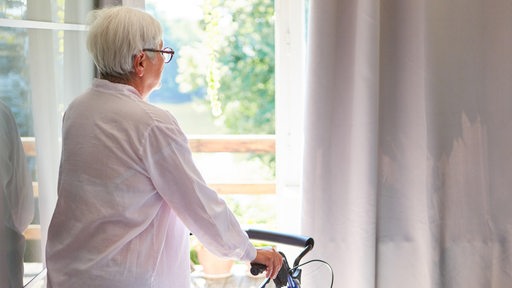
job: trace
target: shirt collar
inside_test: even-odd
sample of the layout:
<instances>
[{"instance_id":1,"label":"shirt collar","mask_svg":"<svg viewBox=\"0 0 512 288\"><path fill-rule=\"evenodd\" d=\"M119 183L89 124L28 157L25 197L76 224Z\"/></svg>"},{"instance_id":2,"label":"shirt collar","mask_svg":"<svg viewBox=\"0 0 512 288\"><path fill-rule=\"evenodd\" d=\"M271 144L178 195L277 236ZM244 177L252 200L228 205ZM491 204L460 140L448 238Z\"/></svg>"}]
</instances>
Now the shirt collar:
<instances>
[{"instance_id":1,"label":"shirt collar","mask_svg":"<svg viewBox=\"0 0 512 288\"><path fill-rule=\"evenodd\" d=\"M125 84L117 83L113 82L103 79L95 78L93 81L92 86L93 88L101 90L112 93L112 92L134 96L138 99L142 101L142 97L138 91L133 87L129 85Z\"/></svg>"}]
</instances>

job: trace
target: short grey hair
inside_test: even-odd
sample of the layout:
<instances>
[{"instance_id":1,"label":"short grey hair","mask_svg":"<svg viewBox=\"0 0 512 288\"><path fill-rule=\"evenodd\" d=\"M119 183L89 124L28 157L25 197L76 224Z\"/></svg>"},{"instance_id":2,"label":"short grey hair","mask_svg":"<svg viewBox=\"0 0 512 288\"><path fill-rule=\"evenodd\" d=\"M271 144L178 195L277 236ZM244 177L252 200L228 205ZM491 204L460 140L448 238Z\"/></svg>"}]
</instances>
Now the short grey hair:
<instances>
[{"instance_id":1,"label":"short grey hair","mask_svg":"<svg viewBox=\"0 0 512 288\"><path fill-rule=\"evenodd\" d=\"M130 72L133 71L133 56L138 54L145 48L150 48L157 49L162 39L162 28L159 22L151 15L141 10L134 8L120 6L116 6L92 11L89 15L89 30L87 38L87 47L102 78L107 77L113 77L123 79L130 79ZM155 53L150 53L152 58Z\"/></svg>"}]
</instances>

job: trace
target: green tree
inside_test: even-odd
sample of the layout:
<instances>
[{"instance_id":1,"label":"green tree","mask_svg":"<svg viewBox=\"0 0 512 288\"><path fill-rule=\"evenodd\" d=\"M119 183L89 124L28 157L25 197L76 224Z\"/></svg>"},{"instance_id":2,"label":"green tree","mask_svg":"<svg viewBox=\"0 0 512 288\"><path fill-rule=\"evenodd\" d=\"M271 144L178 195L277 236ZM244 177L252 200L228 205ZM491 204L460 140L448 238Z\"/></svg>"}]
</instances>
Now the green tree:
<instances>
[{"instance_id":1,"label":"green tree","mask_svg":"<svg viewBox=\"0 0 512 288\"><path fill-rule=\"evenodd\" d=\"M274 5L273 0L205 0L203 4L204 17L200 24L203 31L200 44L191 44L182 48L180 55L177 80L183 92L191 92L195 90L206 90L213 115L220 118L231 133L238 134L271 134L275 133L274 102L275 89L274 84Z\"/></svg>"},{"instance_id":2,"label":"green tree","mask_svg":"<svg viewBox=\"0 0 512 288\"><path fill-rule=\"evenodd\" d=\"M31 107L30 98L30 89L29 89L27 64L25 60L25 56L27 51L27 35L25 29L4 27L0 29L0 65L0 101L4 102L11 110L14 115L21 136L33 136Z\"/></svg>"}]
</instances>

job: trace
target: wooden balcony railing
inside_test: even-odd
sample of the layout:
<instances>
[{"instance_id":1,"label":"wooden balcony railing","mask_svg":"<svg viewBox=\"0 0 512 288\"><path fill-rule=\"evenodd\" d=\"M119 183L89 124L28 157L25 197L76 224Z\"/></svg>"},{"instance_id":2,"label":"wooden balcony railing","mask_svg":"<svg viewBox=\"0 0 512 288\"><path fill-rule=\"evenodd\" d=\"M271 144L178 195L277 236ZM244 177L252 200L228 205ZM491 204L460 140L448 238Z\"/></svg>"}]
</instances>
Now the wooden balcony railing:
<instances>
[{"instance_id":1,"label":"wooden balcony railing","mask_svg":"<svg viewBox=\"0 0 512 288\"><path fill-rule=\"evenodd\" d=\"M275 153L275 139L274 135L193 135L188 137L191 150L196 153L214 153L219 152L242 153ZM209 186L220 194L233 194L252 195L275 194L275 182L262 182L242 183L208 183ZM22 141L26 155L30 157L37 156L35 141L35 137L22 137ZM41 235L39 225L30 225L24 234L27 239L31 240L40 239ZM35 197L39 197L38 183L34 181L33 185Z\"/></svg>"},{"instance_id":2,"label":"wooden balcony railing","mask_svg":"<svg viewBox=\"0 0 512 288\"><path fill-rule=\"evenodd\" d=\"M275 135L192 135L188 136L190 149L194 152L210 153L217 152L227 152L240 153L244 152L257 153L275 153ZM27 156L36 156L35 137L21 137L25 152Z\"/></svg>"}]
</instances>

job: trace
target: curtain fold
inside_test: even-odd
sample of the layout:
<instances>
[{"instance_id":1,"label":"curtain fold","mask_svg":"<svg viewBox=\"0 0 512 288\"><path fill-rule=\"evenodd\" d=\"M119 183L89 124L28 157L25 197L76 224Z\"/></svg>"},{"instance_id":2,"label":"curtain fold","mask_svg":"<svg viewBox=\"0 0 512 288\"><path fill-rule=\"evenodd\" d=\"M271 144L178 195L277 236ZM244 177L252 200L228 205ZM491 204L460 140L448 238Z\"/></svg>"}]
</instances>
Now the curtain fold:
<instances>
[{"instance_id":1,"label":"curtain fold","mask_svg":"<svg viewBox=\"0 0 512 288\"><path fill-rule=\"evenodd\" d=\"M303 186L303 230L317 241L311 257L327 260L333 266L336 277L335 287L509 287L512 279L512 209L508 209L512 200L510 189L512 180L512 83L509 79L512 74L512 2L497 0L422 1L418 0L311 0L306 102ZM316 287L329 287L329 274L322 268L308 274L305 267L305 281Z\"/></svg>"}]
</instances>

